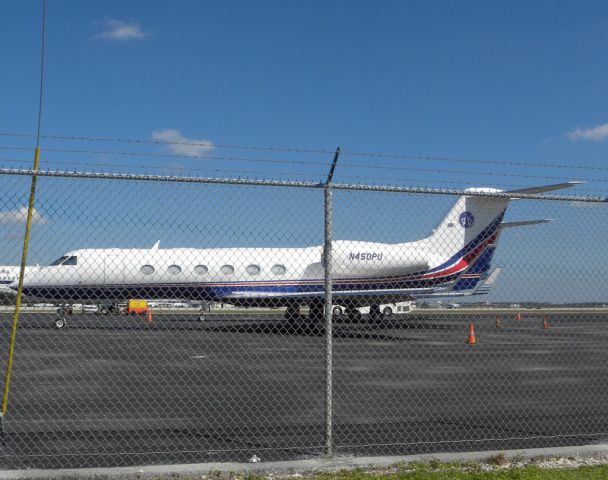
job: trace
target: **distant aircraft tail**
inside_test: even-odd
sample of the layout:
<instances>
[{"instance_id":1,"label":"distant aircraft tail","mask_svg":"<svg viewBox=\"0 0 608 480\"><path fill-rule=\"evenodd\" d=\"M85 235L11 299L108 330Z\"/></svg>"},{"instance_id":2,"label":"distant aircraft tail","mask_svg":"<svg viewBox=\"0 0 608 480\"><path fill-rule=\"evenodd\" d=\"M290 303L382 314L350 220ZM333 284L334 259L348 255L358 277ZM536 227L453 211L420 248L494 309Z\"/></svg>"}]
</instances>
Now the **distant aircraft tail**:
<instances>
[{"instance_id":1,"label":"distant aircraft tail","mask_svg":"<svg viewBox=\"0 0 608 480\"><path fill-rule=\"evenodd\" d=\"M479 295L485 295L489 294L491 287L492 287L501 271L501 267L495 267L488 276L487 279L481 281L478 285L474 294Z\"/></svg>"}]
</instances>

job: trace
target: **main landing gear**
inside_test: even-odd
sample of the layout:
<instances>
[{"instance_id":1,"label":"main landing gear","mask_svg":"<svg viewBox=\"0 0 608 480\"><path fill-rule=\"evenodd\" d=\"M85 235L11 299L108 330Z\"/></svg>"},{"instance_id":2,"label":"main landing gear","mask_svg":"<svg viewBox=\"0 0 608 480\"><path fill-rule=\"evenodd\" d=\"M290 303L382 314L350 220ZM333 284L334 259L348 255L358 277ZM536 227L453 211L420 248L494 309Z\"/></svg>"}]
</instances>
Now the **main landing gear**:
<instances>
[{"instance_id":1,"label":"main landing gear","mask_svg":"<svg viewBox=\"0 0 608 480\"><path fill-rule=\"evenodd\" d=\"M316 301L309 304L309 315L305 318L300 315L300 306L297 304L289 304L284 314L285 320L289 323L291 331L311 335L309 334L318 335L324 331L324 303Z\"/></svg>"},{"instance_id":2,"label":"main landing gear","mask_svg":"<svg viewBox=\"0 0 608 480\"><path fill-rule=\"evenodd\" d=\"M57 318L56 318L53 323L53 327L57 329L61 329L65 327L67 324L65 317L61 316Z\"/></svg>"},{"instance_id":3,"label":"main landing gear","mask_svg":"<svg viewBox=\"0 0 608 480\"><path fill-rule=\"evenodd\" d=\"M309 313L308 318L309 322L314 322L322 324L324 320L324 304L321 302L312 302L309 307Z\"/></svg>"},{"instance_id":4,"label":"main landing gear","mask_svg":"<svg viewBox=\"0 0 608 480\"><path fill-rule=\"evenodd\" d=\"M300 306L297 304L289 304L284 314L284 316L285 320L290 321L296 321L300 319Z\"/></svg>"},{"instance_id":5,"label":"main landing gear","mask_svg":"<svg viewBox=\"0 0 608 480\"><path fill-rule=\"evenodd\" d=\"M382 314L380 310L380 306L378 305L371 305L370 307L369 316L370 322L375 323L379 323L382 319Z\"/></svg>"},{"instance_id":6,"label":"main landing gear","mask_svg":"<svg viewBox=\"0 0 608 480\"><path fill-rule=\"evenodd\" d=\"M340 306L334 306L332 311L333 313L333 319L335 323L343 322L346 320L353 323L357 323L361 321L362 316L360 311L358 309L354 308L345 307L344 309Z\"/></svg>"}]
</instances>

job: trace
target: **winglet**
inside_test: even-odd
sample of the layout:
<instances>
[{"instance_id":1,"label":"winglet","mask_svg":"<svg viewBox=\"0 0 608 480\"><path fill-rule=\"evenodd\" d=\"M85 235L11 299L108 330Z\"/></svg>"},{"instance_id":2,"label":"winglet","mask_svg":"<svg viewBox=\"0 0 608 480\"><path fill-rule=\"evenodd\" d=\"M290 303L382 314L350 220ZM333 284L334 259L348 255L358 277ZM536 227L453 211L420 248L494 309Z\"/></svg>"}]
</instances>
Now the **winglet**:
<instances>
[{"instance_id":1,"label":"winglet","mask_svg":"<svg viewBox=\"0 0 608 480\"><path fill-rule=\"evenodd\" d=\"M508 228L524 226L548 223L554 220L552 219L541 219L539 220L516 221L510 222L503 222L499 225L501 229Z\"/></svg>"},{"instance_id":2,"label":"winglet","mask_svg":"<svg viewBox=\"0 0 608 480\"><path fill-rule=\"evenodd\" d=\"M158 240L151 248L151 250L158 250L160 246L160 240Z\"/></svg>"},{"instance_id":3,"label":"winglet","mask_svg":"<svg viewBox=\"0 0 608 480\"><path fill-rule=\"evenodd\" d=\"M574 187L585 182L581 181L571 181L563 183L534 187L528 187L520 189L506 191L505 193L528 194L544 193L545 192L563 189L570 188Z\"/></svg>"}]
</instances>

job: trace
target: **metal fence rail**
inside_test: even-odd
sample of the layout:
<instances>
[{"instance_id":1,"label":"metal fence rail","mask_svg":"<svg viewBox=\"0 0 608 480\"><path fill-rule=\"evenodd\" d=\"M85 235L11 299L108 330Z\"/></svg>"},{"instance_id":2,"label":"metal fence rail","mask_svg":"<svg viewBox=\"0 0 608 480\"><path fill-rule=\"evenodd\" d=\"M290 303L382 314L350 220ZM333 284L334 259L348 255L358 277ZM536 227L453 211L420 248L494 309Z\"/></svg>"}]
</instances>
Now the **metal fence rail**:
<instances>
[{"instance_id":1,"label":"metal fence rail","mask_svg":"<svg viewBox=\"0 0 608 480\"><path fill-rule=\"evenodd\" d=\"M431 189L326 183L57 171L40 171L15 349L0 458L2 468L57 467L215 461L246 461L254 455L265 460L341 454L398 454L455 450L514 448L600 442L606 438L608 387L606 255L602 246L608 226L605 198L547 193ZM29 182L34 170L0 169L1 265L15 266L20 259ZM16 268L0 267L2 370L7 371Z\"/></svg>"}]
</instances>

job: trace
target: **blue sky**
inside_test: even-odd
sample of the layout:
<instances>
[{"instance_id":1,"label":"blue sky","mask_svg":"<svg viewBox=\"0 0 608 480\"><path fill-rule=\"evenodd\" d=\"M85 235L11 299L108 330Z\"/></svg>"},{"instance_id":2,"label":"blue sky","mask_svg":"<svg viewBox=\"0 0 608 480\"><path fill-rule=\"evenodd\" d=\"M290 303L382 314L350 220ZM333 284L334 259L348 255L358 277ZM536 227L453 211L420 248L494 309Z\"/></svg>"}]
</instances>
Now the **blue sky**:
<instances>
[{"instance_id":1,"label":"blue sky","mask_svg":"<svg viewBox=\"0 0 608 480\"><path fill-rule=\"evenodd\" d=\"M577 165L603 165L608 148L608 129L588 132L589 138L571 139L567 133L608 125L608 96L604 95L608 68L608 6L603 2L339 2L230 2L85 2L48 0L47 73L43 133L151 139L154 131L170 129L187 138L226 144L303 146L317 148L428 155L538 163L547 162ZM5 63L0 81L0 131L34 132L36 119L40 14L37 2L8 1L0 6L0 53ZM476 183L531 183L526 178L443 175L426 172L424 178L472 180ZM525 173L597 179L593 172L525 169ZM413 172L375 171L375 176L418 178ZM476 170L461 164L432 163L428 168ZM226 162L188 162L186 166L226 167ZM371 176L369 171L350 168L338 173ZM604 182L586 186L605 191ZM394 164L389 158L371 163ZM274 169L272 165L254 165L259 169ZM513 173L506 167L495 172ZM216 149L215 154L235 154ZM253 167L235 163L236 168ZM329 161L325 156L313 160Z\"/></svg>"},{"instance_id":2,"label":"blue sky","mask_svg":"<svg viewBox=\"0 0 608 480\"><path fill-rule=\"evenodd\" d=\"M553 183L562 179L584 179L588 182L571 193L606 194L608 139L608 3L599 1L571 2L308 1L208 2L115 1L91 2L48 0L46 75L42 134L170 140L193 140L209 142L199 147L43 140L42 147L131 152L138 156L87 153L43 152L41 164L82 170L125 169L158 173L179 167L193 173L319 180L332 159L330 154L255 151L223 148L223 144L293 146L332 150L338 145L344 150L336 181L445 186L495 185L502 186ZM4 1L0 6L0 132L34 133L36 125L40 15L39 2ZM518 162L500 165L353 156L352 151L376 152ZM30 150L0 149L0 164L22 166L32 158ZM568 235L577 211L564 208L562 221L551 236L558 239ZM33 139L0 136L2 147L32 147ZM451 201L428 200L439 213L423 221L432 225ZM372 238L376 233L344 230L344 236ZM193 244L186 233L165 240ZM263 163L266 158L313 164ZM156 240L152 233L141 237L142 246ZM82 197L83 212L92 205L93 199ZM543 163L566 165L570 168L537 167ZM390 236L419 234L414 228ZM236 156L254 158L254 162L233 160ZM197 154L233 159L199 158ZM534 208L528 207L527 218L534 216ZM147 157L146 152L169 156Z\"/></svg>"}]
</instances>

